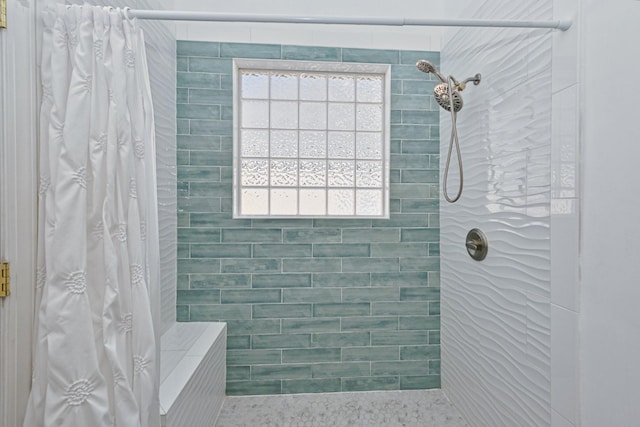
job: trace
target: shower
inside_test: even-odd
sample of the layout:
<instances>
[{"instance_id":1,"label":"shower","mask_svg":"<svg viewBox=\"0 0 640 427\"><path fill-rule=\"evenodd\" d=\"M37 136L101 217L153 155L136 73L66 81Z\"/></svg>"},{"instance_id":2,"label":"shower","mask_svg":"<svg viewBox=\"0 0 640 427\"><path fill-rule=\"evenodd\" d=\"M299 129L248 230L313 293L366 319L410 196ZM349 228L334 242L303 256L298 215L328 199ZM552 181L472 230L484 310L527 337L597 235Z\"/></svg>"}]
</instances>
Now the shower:
<instances>
[{"instance_id":1,"label":"shower","mask_svg":"<svg viewBox=\"0 0 640 427\"><path fill-rule=\"evenodd\" d=\"M477 86L481 80L481 75L477 74L464 80L459 83L451 74L447 79L437 70L433 64L425 60L419 60L415 65L421 72L434 74L441 82L434 87L434 96L438 104L447 111L451 112L452 125L451 136L445 168L443 182L443 194L445 199L450 203L455 203L461 196L464 183L462 161L458 138L456 121L457 119L457 112L461 110L463 106L463 100L460 93L465 89L467 83L472 82ZM460 180L457 194L452 199L447 192L447 183L452 151L455 144L458 163Z\"/></svg>"}]
</instances>

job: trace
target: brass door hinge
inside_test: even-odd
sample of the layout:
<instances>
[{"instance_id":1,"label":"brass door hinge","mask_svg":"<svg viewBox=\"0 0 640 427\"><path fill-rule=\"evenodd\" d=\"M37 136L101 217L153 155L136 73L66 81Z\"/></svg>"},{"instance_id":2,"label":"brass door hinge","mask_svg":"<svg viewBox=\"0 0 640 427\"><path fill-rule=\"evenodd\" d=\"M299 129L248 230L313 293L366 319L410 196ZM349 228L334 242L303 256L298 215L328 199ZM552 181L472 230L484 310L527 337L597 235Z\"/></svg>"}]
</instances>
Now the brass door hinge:
<instances>
[{"instance_id":1,"label":"brass door hinge","mask_svg":"<svg viewBox=\"0 0 640 427\"><path fill-rule=\"evenodd\" d=\"M6 28L7 24L6 4L6 0L0 0L0 28Z\"/></svg>"},{"instance_id":2,"label":"brass door hinge","mask_svg":"<svg viewBox=\"0 0 640 427\"><path fill-rule=\"evenodd\" d=\"M6 297L10 295L10 268L8 262L3 262L0 266L0 298Z\"/></svg>"}]
</instances>

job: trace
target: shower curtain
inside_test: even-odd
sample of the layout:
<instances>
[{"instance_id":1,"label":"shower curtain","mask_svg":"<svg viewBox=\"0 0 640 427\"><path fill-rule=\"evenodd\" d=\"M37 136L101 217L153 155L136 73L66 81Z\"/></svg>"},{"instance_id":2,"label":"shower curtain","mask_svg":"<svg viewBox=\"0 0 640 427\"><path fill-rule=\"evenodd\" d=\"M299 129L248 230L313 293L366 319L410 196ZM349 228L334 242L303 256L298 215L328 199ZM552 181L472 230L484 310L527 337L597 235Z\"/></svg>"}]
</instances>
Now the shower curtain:
<instances>
[{"instance_id":1,"label":"shower curtain","mask_svg":"<svg viewBox=\"0 0 640 427\"><path fill-rule=\"evenodd\" d=\"M42 49L41 76L39 225L35 347L33 382L24 426L159 426L157 357L150 302L150 287L158 286L158 235L156 199L154 123L143 36L136 22L124 19L119 9L85 6L57 6L45 12Z\"/></svg>"}]
</instances>

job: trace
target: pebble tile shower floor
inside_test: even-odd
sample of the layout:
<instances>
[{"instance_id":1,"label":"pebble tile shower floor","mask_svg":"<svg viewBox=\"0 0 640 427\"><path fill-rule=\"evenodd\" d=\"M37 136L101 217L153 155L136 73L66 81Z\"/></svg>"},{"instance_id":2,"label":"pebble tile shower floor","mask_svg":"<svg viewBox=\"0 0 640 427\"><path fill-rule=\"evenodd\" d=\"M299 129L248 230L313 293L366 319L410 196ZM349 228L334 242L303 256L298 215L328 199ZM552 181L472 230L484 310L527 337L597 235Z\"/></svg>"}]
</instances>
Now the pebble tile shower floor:
<instances>
[{"instance_id":1,"label":"pebble tile shower floor","mask_svg":"<svg viewBox=\"0 0 640 427\"><path fill-rule=\"evenodd\" d=\"M215 427L373 427L464 427L468 426L459 413L439 389L432 390L359 392L347 393L328 393L260 396L237 396L227 397Z\"/></svg>"}]
</instances>

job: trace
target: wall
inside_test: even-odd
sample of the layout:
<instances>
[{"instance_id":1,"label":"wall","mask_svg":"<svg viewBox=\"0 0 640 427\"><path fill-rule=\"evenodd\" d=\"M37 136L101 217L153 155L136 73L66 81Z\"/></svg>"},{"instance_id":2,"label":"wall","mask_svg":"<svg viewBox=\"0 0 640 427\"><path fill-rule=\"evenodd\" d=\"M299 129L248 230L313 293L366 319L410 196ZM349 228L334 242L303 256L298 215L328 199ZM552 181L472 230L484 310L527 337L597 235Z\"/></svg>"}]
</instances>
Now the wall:
<instances>
[{"instance_id":1,"label":"wall","mask_svg":"<svg viewBox=\"0 0 640 427\"><path fill-rule=\"evenodd\" d=\"M640 238L640 228L637 223L637 213L640 208L637 173L640 155L637 98L640 86L636 75L640 62L636 49L627 50L631 43L639 39L640 2L618 0L604 4L592 0L582 2L582 58L580 62L580 86L583 117L581 129L583 141L582 216L580 235L581 265L580 322L581 417L583 426L637 426L640 413L638 397L640 345L637 338L640 327L640 313L636 303L640 297L638 278L640 274L636 245ZM612 78L611 85L603 81L603 66ZM620 96L612 96L612 91L621 84Z\"/></svg>"},{"instance_id":2,"label":"wall","mask_svg":"<svg viewBox=\"0 0 640 427\"><path fill-rule=\"evenodd\" d=\"M438 161L439 113L431 94L434 83L413 64L422 57L438 63L438 53L426 52L220 43L178 42L178 116L179 260L178 321L228 321L228 394L250 394L424 388L439 387L439 296ZM391 110L391 219L322 219L266 220L232 219L232 120L231 61L231 57L247 57L392 63Z\"/></svg>"},{"instance_id":3,"label":"wall","mask_svg":"<svg viewBox=\"0 0 640 427\"><path fill-rule=\"evenodd\" d=\"M166 332L176 319L175 305L176 301L177 266L177 233L176 144L175 133L176 129L175 112L175 81L171 71L175 69L175 22L147 21L142 23L147 47L148 63L154 107L156 131L157 188L158 196L158 218L160 234L160 334ZM158 1L148 2L156 9L173 9L174 0L164 0L160 5ZM137 2L136 7L145 8L144 4ZM124 1L126 6L131 6L131 1Z\"/></svg>"},{"instance_id":4,"label":"wall","mask_svg":"<svg viewBox=\"0 0 640 427\"><path fill-rule=\"evenodd\" d=\"M11 262L11 295L5 299L0 299L0 426L22 425L31 383L31 355L35 273L35 251L37 190L38 186L36 170L36 122L38 107L36 96L36 68L34 60L36 43L36 9L33 2L9 1L7 5L7 29L0 30L0 260Z\"/></svg>"},{"instance_id":5,"label":"wall","mask_svg":"<svg viewBox=\"0 0 640 427\"><path fill-rule=\"evenodd\" d=\"M440 51L441 28L431 27L361 26L331 25L270 24L250 23L214 23L192 22L179 24L177 28L177 39L182 40L291 44L311 46L327 46L359 48L421 50ZM365 16L402 18L407 17L437 18L442 17L442 0L404 0L400 2L391 2L384 0L352 0L347 2L339 0L326 0L319 2L303 2L295 0L277 0L268 2L252 0L236 0L232 2L217 2L214 7L210 1L202 0L182 0L175 6L181 10L190 10L226 13L301 16L336 16L361 18Z\"/></svg>"},{"instance_id":6,"label":"wall","mask_svg":"<svg viewBox=\"0 0 640 427\"><path fill-rule=\"evenodd\" d=\"M465 104L457 119L465 174L465 188L461 199L455 204L441 203L442 309L442 388L472 426L548 426L551 422L551 322L550 237L552 102L552 35L545 30L459 28L446 31L442 51L442 71L461 79L479 72L483 75L480 86L471 86L464 92ZM460 2L447 3L446 10L450 16L496 19L552 19L552 1L494 1L468 3L467 10L459 10ZM477 262L469 257L464 244L466 233L475 226L482 229L489 239L489 254L483 262ZM449 116L442 114L441 167L448 146ZM455 190L458 180L452 178L448 187ZM457 176L455 165L451 175Z\"/></svg>"},{"instance_id":7,"label":"wall","mask_svg":"<svg viewBox=\"0 0 640 427\"><path fill-rule=\"evenodd\" d=\"M554 0L554 19L573 19L574 25L568 32L553 32L552 67L551 246L551 424L560 427L609 425L616 426L635 425L640 415L636 402L640 370L635 362L640 354L640 347L631 339L640 326L640 319L633 303L638 297L634 279L640 273L630 243L640 238L633 214L639 207L636 199L627 195L637 193L637 188L629 178L636 170L638 130L635 124L633 97L621 97L616 108L611 108L610 88L602 84L602 64L615 71L617 81L625 82L625 90L634 94L640 90L634 71L640 64L637 56L622 55L620 49L616 48L638 38L637 22L640 17L640 1L619 1L605 5L594 1ZM605 363L608 367L605 374L602 369Z\"/></svg>"},{"instance_id":8,"label":"wall","mask_svg":"<svg viewBox=\"0 0 640 427\"><path fill-rule=\"evenodd\" d=\"M552 114L551 193L551 345L551 425L559 427L580 426L579 409L578 317L580 312L579 295L579 234L581 185L580 181L579 106L580 91L578 70L579 50L579 38L581 31L580 0L553 0L554 19L571 19L575 22L567 32L556 31L552 33Z\"/></svg>"}]
</instances>

